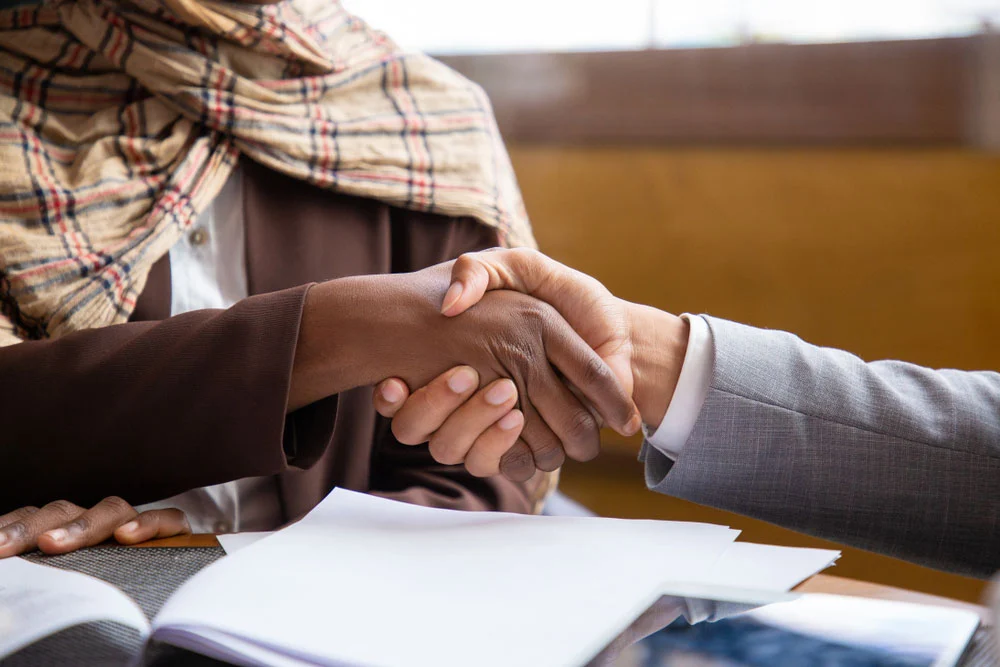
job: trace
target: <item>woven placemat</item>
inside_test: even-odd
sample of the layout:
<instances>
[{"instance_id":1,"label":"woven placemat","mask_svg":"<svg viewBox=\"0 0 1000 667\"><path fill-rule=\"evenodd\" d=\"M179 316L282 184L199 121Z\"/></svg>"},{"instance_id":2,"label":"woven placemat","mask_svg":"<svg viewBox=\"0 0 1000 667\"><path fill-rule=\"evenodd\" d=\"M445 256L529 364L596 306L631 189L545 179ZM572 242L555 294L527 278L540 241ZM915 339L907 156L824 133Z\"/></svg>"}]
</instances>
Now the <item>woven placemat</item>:
<instances>
[{"instance_id":1,"label":"woven placemat","mask_svg":"<svg viewBox=\"0 0 1000 667\"><path fill-rule=\"evenodd\" d=\"M133 599L150 620L156 614L173 592L198 571L224 556L224 552L220 547L204 548L146 548L138 549L113 546L100 546L58 556L45 556L37 552L23 557L29 561L63 569L80 572L111 583ZM3 661L4 667L123 667L130 664L143 648L139 632L122 624L110 622L96 622L71 627L24 648ZM218 665L222 663L166 646L152 646L147 652L142 663L157 667L180 665Z\"/></svg>"}]
</instances>

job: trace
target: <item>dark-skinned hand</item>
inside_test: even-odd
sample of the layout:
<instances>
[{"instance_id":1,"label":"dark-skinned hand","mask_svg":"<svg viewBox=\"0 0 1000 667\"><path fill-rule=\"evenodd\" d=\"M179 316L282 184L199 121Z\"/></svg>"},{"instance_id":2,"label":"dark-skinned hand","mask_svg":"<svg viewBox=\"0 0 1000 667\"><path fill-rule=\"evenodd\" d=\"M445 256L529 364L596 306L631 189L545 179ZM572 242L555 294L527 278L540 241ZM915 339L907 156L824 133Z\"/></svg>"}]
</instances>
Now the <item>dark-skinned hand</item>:
<instances>
[{"instance_id":1,"label":"dark-skinned hand","mask_svg":"<svg viewBox=\"0 0 1000 667\"><path fill-rule=\"evenodd\" d=\"M118 497L107 497L89 510L65 500L54 501L42 507L24 507L0 516L0 558L17 555L38 549L47 554L61 554L101 543L113 537L119 543L129 545L152 539L191 533L185 514L177 509L150 510L140 514L126 501Z\"/></svg>"},{"instance_id":2,"label":"dark-skinned hand","mask_svg":"<svg viewBox=\"0 0 1000 667\"><path fill-rule=\"evenodd\" d=\"M352 298L345 299L343 285L337 290L338 306L309 309L313 313L338 312L339 328L338 358L356 359L371 385L388 377L398 377L410 387L422 387L449 368L463 364L475 370L483 386L505 377L513 381L524 423L518 441L503 457L499 469L512 480L527 480L536 470L556 470L567 456L580 461L592 459L599 451L599 423L589 406L611 427L628 436L637 431L642 422L631 399L605 361L569 326L555 308L528 295L507 291L490 291L460 316L447 317L441 313L441 302L451 281L452 261L416 273L356 278ZM443 442L434 449L442 463L461 463L469 442ZM395 437L407 445L425 442L429 434L398 427L394 426ZM309 298L320 303L330 283L314 287ZM322 331L322 322L310 322L303 325Z\"/></svg>"}]
</instances>

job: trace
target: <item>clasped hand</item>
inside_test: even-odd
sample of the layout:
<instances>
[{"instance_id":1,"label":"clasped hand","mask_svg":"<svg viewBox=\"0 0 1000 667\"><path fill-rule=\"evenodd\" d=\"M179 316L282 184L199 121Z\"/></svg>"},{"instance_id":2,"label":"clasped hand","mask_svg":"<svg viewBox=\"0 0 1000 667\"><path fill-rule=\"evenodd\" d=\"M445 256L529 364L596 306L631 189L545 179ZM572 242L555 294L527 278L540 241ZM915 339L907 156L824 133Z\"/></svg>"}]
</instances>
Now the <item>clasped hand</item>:
<instances>
[{"instance_id":1,"label":"clasped hand","mask_svg":"<svg viewBox=\"0 0 1000 667\"><path fill-rule=\"evenodd\" d=\"M384 416L391 417L394 435L405 444L429 443L431 454L441 464L464 464L471 474L482 477L502 473L513 480L525 479L534 469L549 470L564 460L564 454L576 460L590 460L599 450L598 424L570 400L560 415L561 406L532 393L534 388L479 376L474 368L463 366L453 368L412 392L405 378L391 378L380 383L374 395L375 408ZM557 321L554 326L569 325L614 375L621 389L631 396L635 384L632 366L632 327L627 303L613 296L600 282L529 249L483 251L464 255L452 264L450 287L442 299L441 313L456 320L469 316L503 293L491 290L512 290L534 298L535 307L555 309L546 319ZM548 380L543 386L565 396L566 390L589 399L595 393L589 383L607 380L602 374L592 371L589 378L560 366L568 386L561 388L545 370L547 362L538 355L531 356ZM576 425L574 433L559 430L562 448L557 450L554 439L546 438L544 447L530 446L539 441L524 409L548 423ZM626 422L609 420L603 404L596 413L623 435L633 435L639 428L642 419L633 411ZM577 351L579 362L594 365L594 360ZM508 336L521 336L519 327L503 332ZM549 410L539 411L532 406L541 404ZM521 411L514 407L519 394ZM534 467L528 451L534 452Z\"/></svg>"}]
</instances>

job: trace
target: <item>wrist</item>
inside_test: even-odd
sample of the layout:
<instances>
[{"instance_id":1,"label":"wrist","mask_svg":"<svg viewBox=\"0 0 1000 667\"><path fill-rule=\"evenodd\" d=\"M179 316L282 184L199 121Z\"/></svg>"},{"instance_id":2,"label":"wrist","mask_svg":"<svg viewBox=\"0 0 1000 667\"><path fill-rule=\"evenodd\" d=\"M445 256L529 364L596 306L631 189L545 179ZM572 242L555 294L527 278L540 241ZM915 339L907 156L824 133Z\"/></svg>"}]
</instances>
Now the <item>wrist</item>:
<instances>
[{"instance_id":1,"label":"wrist","mask_svg":"<svg viewBox=\"0 0 1000 667\"><path fill-rule=\"evenodd\" d=\"M648 306L628 303L627 307L630 323L632 343L632 369L634 381L633 399L645 424L654 429L660 425L673 397L683 364L687 348L689 329L688 321L671 314Z\"/></svg>"},{"instance_id":2,"label":"wrist","mask_svg":"<svg viewBox=\"0 0 1000 667\"><path fill-rule=\"evenodd\" d=\"M373 317L373 313L387 314L385 309L374 306L385 289L385 276L360 276L334 280L314 285L307 293L300 323L287 408L289 412L313 402L355 387L372 384L389 376L386 351L379 348L386 347L379 334L386 329Z\"/></svg>"}]
</instances>

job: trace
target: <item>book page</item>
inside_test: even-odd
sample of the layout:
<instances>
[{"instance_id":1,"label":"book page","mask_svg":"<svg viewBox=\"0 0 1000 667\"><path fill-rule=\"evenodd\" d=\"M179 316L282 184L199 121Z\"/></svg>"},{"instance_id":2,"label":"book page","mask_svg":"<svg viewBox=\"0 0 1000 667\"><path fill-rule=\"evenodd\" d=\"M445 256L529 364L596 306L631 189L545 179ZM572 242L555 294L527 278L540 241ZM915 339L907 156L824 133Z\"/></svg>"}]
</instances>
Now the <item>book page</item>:
<instances>
[{"instance_id":1,"label":"book page","mask_svg":"<svg viewBox=\"0 0 1000 667\"><path fill-rule=\"evenodd\" d=\"M71 626L93 621L117 621L137 629L144 635L148 634L149 625L142 611L130 598L110 584L82 574L36 564L17 558L0 559L0 659L44 637Z\"/></svg>"}]
</instances>

